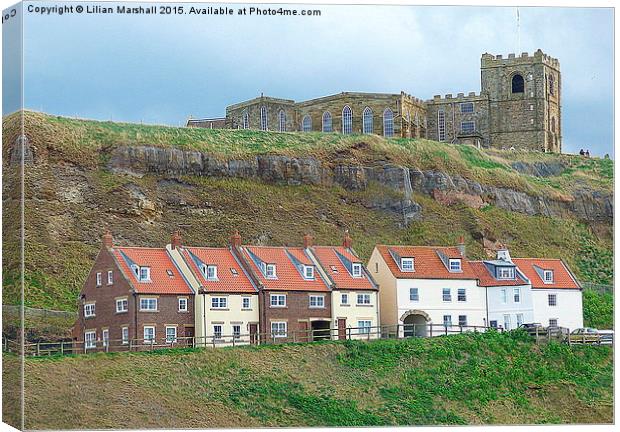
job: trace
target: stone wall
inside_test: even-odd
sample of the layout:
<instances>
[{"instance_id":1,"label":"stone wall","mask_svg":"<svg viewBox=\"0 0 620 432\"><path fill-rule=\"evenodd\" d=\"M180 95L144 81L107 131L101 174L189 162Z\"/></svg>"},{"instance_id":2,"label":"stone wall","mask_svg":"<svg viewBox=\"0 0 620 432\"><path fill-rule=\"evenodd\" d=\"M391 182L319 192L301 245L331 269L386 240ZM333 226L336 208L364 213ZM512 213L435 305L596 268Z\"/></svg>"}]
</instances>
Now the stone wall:
<instances>
[{"instance_id":1,"label":"stone wall","mask_svg":"<svg viewBox=\"0 0 620 432\"><path fill-rule=\"evenodd\" d=\"M225 127L231 129L244 129L243 118L244 113L247 112L249 117L249 129L261 130L261 107L265 107L267 114L267 130L272 131L280 131L279 124L279 114L281 110L285 113L286 121L285 131L294 131L298 130L298 121L295 108L295 102L291 100L274 98L262 96L254 99L227 107L226 112L226 118Z\"/></svg>"},{"instance_id":2,"label":"stone wall","mask_svg":"<svg viewBox=\"0 0 620 432\"><path fill-rule=\"evenodd\" d=\"M426 101L426 107L428 119L428 124L427 137L433 140L440 141L438 129L438 115L439 111L443 111L445 115L445 129L446 133L444 141L457 143L477 145L487 147L490 145L489 117L489 104L487 96L473 93L466 95L459 93L455 98L450 93L443 98L437 95L432 100ZM475 125L475 131L472 133L464 133L462 130L462 122L473 121ZM463 112L462 106L467 103L473 103L473 112Z\"/></svg>"}]
</instances>

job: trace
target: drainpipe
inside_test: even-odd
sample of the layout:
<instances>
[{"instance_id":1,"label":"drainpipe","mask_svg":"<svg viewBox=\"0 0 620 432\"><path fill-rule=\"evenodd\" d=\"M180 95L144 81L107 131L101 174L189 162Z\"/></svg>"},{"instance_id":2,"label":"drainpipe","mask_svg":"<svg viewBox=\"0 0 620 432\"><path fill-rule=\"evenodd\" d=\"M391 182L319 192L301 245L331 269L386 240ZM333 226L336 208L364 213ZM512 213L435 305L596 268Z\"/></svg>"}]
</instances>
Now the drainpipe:
<instances>
[{"instance_id":1,"label":"drainpipe","mask_svg":"<svg viewBox=\"0 0 620 432\"><path fill-rule=\"evenodd\" d=\"M489 326L489 317L488 298L488 287L485 287L485 294L486 318L486 326Z\"/></svg>"},{"instance_id":2,"label":"drainpipe","mask_svg":"<svg viewBox=\"0 0 620 432\"><path fill-rule=\"evenodd\" d=\"M203 302L203 341L205 347L206 345L207 337L207 328L206 307L206 291L202 286L199 290L202 296Z\"/></svg>"},{"instance_id":3,"label":"drainpipe","mask_svg":"<svg viewBox=\"0 0 620 432\"><path fill-rule=\"evenodd\" d=\"M138 336L137 338L138 332L138 301L137 294L134 289L132 294L134 299L134 340L136 340L137 342Z\"/></svg>"}]
</instances>

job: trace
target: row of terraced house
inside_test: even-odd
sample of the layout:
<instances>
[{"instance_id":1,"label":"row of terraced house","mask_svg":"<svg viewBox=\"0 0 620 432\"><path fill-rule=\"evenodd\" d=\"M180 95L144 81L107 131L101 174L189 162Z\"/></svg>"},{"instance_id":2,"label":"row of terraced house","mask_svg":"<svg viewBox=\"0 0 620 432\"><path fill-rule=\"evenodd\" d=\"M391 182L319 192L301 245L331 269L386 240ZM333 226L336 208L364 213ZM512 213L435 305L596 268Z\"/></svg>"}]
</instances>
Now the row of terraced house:
<instances>
[{"instance_id":1,"label":"row of terraced house","mask_svg":"<svg viewBox=\"0 0 620 432\"><path fill-rule=\"evenodd\" d=\"M173 233L170 244L160 248L116 246L110 233L103 235L102 247L79 296L79 314L74 329L74 340L88 350L161 344L186 343L217 346L282 341L302 342L327 338L336 339L421 336L444 334L436 327L469 329L494 327L510 330L527 323L576 328L583 326L581 287L565 263L559 259L511 258L508 250L499 250L496 259L484 261L467 260L464 242L454 247L396 246L376 245L367 266L358 256L347 232L340 246L314 246L312 236L305 235L301 247L244 246L238 233L233 234L227 247L196 247L184 245L180 233Z\"/></svg>"}]
</instances>

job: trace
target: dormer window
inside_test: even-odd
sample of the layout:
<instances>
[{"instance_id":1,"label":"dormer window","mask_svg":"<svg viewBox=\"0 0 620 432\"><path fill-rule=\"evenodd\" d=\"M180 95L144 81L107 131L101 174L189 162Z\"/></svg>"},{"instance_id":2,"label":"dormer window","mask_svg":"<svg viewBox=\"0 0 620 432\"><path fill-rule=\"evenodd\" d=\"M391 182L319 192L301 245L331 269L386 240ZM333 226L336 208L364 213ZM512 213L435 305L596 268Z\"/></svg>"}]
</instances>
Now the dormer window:
<instances>
[{"instance_id":1,"label":"dormer window","mask_svg":"<svg viewBox=\"0 0 620 432\"><path fill-rule=\"evenodd\" d=\"M215 265L204 265L203 264L202 269L204 275L207 280L217 280L217 266Z\"/></svg>"},{"instance_id":2,"label":"dormer window","mask_svg":"<svg viewBox=\"0 0 620 432\"><path fill-rule=\"evenodd\" d=\"M314 279L314 267L305 265L304 267L303 265L303 273L304 277L306 280L310 280Z\"/></svg>"},{"instance_id":3,"label":"dormer window","mask_svg":"<svg viewBox=\"0 0 620 432\"><path fill-rule=\"evenodd\" d=\"M506 280L511 279L515 279L515 269L512 267L498 267L497 270L497 279Z\"/></svg>"},{"instance_id":4,"label":"dormer window","mask_svg":"<svg viewBox=\"0 0 620 432\"><path fill-rule=\"evenodd\" d=\"M275 279L277 277L276 274L276 265L274 264L264 264L264 273L266 278L271 278Z\"/></svg>"},{"instance_id":5,"label":"dormer window","mask_svg":"<svg viewBox=\"0 0 620 432\"><path fill-rule=\"evenodd\" d=\"M461 259L449 259L449 271L452 272L458 272L462 271L461 264Z\"/></svg>"},{"instance_id":6,"label":"dormer window","mask_svg":"<svg viewBox=\"0 0 620 432\"><path fill-rule=\"evenodd\" d=\"M139 267L139 269L138 278L140 282L149 282L151 281L150 274L150 267Z\"/></svg>"},{"instance_id":7,"label":"dormer window","mask_svg":"<svg viewBox=\"0 0 620 432\"><path fill-rule=\"evenodd\" d=\"M543 279L544 283L549 284L553 283L554 280L553 275L553 271L551 270L544 270L543 273Z\"/></svg>"},{"instance_id":8,"label":"dormer window","mask_svg":"<svg viewBox=\"0 0 620 432\"><path fill-rule=\"evenodd\" d=\"M362 264L360 263L353 263L352 266L352 276L355 277L361 277L362 275Z\"/></svg>"},{"instance_id":9,"label":"dormer window","mask_svg":"<svg viewBox=\"0 0 620 432\"><path fill-rule=\"evenodd\" d=\"M413 272L414 270L414 258L401 258L401 270L404 272Z\"/></svg>"}]
</instances>

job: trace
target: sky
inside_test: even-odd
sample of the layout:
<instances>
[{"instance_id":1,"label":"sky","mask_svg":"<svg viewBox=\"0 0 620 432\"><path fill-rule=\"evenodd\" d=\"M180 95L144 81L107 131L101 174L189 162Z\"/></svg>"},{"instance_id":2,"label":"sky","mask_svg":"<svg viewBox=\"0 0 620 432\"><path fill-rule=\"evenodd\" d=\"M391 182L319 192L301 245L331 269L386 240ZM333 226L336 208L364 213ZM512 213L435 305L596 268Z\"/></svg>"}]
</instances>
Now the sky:
<instances>
[{"instance_id":1,"label":"sky","mask_svg":"<svg viewBox=\"0 0 620 432\"><path fill-rule=\"evenodd\" d=\"M537 48L560 60L562 77L563 151L577 153L581 147L596 155L613 154L613 10L609 8L519 8L520 28L518 32L515 7L415 6L314 6L322 11L321 17L168 15L140 16L78 14L50 15L24 14L24 107L53 114L105 120L183 125L188 117L224 117L225 106L261 95L301 100L347 91L378 92L405 92L426 100L438 94L480 91L480 55L485 52L500 54L534 52ZM5 114L18 108L17 99L5 96L2 107ZM39 5L60 5L40 1ZM228 5L237 10L241 5Z\"/></svg>"}]
</instances>

